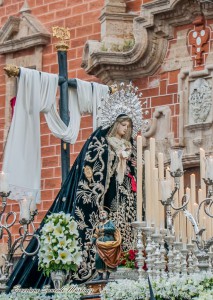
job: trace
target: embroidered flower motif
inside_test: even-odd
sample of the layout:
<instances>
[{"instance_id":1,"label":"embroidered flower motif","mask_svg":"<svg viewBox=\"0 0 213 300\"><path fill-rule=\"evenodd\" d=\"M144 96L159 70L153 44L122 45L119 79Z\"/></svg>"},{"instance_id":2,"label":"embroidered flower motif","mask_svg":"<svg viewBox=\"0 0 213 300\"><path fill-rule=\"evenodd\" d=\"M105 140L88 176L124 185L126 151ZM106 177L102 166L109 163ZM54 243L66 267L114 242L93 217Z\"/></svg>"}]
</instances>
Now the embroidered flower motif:
<instances>
[{"instance_id":1,"label":"embroidered flower motif","mask_svg":"<svg viewBox=\"0 0 213 300\"><path fill-rule=\"evenodd\" d=\"M84 167L84 173L87 179L91 182L93 175L93 171L91 167L87 165L87 166Z\"/></svg>"}]
</instances>

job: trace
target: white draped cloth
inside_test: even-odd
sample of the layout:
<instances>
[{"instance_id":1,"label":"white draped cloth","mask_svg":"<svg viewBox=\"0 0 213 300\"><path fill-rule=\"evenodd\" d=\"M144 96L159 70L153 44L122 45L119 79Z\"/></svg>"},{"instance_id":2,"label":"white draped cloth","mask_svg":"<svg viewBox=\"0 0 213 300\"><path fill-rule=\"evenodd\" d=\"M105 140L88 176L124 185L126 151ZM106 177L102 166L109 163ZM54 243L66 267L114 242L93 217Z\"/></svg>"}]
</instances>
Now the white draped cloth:
<instances>
[{"instance_id":1,"label":"white draped cloth","mask_svg":"<svg viewBox=\"0 0 213 300\"><path fill-rule=\"evenodd\" d=\"M77 89L69 88L68 93L68 101L70 116L70 121L67 127L60 117L57 111L57 106L55 101L49 112L45 114L46 120L49 128L53 134L55 136L63 140L68 143L74 144L77 139L80 127L81 115L87 113L93 113L93 127L94 131L100 125L97 121L98 108L101 104L101 99L107 97L109 90L108 86L96 83L93 83L93 88L90 82L86 82L76 78L77 84Z\"/></svg>"},{"instance_id":2,"label":"white draped cloth","mask_svg":"<svg viewBox=\"0 0 213 300\"><path fill-rule=\"evenodd\" d=\"M90 83L77 79L77 89L69 89L69 101L70 121L67 127L62 120L57 112L56 97L58 82L58 75L50 74L29 69L21 68L20 76L18 86L18 91L14 113L5 149L3 164L3 171L9 175L9 185L11 192L10 198L16 200L31 196L36 203L40 203L40 181L41 167L40 134L40 112L45 113L45 117L49 128L54 135L66 142L74 144L78 136L80 125L81 114L88 112L92 113L96 121L97 108L100 104L101 98L107 97L108 91L108 86L93 83L93 89ZM94 130L97 125L94 120L93 124Z\"/></svg>"}]
</instances>

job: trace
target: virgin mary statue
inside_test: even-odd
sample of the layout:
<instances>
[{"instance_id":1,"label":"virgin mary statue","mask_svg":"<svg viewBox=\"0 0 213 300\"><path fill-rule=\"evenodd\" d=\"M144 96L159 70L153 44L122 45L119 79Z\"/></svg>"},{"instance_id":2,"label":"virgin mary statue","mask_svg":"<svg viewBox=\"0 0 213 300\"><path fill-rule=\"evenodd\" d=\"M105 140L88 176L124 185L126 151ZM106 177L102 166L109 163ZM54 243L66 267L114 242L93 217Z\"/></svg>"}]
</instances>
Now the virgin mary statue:
<instances>
[{"instance_id":1,"label":"virgin mary statue","mask_svg":"<svg viewBox=\"0 0 213 300\"><path fill-rule=\"evenodd\" d=\"M136 202L135 200L136 192L134 162L134 154L133 138L141 128L142 124L142 119L141 106L135 90L131 84L124 89L123 86L113 94L109 95L108 99L103 103L99 115L99 121L101 125L88 139L85 143L80 153L72 167L66 180L47 214L63 211L72 215L78 224L79 240L82 252L82 262L77 272L72 274L73 282L78 283L86 281L93 275L95 268L95 249L88 249L86 245L91 241L96 226L98 222L99 211L103 209L108 210L110 219L114 222L116 227L120 230L122 238L122 248L126 250L131 248L133 243L133 236L131 228L131 223L135 221L136 213ZM38 257L28 257L23 255L17 264L8 282L8 292L15 285L20 285L24 288L28 287L37 288L41 288L45 285L49 284L50 279L44 276L41 271L38 271ZM37 246L36 240L32 239L26 250L31 253ZM39 235L44 223L43 220L36 233Z\"/></svg>"}]
</instances>

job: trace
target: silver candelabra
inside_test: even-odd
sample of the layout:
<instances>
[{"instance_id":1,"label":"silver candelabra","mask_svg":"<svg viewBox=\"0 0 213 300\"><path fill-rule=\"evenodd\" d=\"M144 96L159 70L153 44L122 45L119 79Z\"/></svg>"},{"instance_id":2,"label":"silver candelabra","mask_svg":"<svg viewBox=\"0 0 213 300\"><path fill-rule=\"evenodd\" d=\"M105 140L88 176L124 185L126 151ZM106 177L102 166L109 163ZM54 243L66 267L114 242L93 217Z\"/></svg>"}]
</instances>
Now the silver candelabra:
<instances>
[{"instance_id":1,"label":"silver candelabra","mask_svg":"<svg viewBox=\"0 0 213 300\"><path fill-rule=\"evenodd\" d=\"M12 211L6 212L7 205L8 203L7 199L11 192L0 192L1 201L0 222L0 239L7 238L7 252L1 255L4 260L4 265L0 266L0 290L4 290L6 288L5 284L7 281L11 273L13 265L13 258L15 253L18 248L27 256L32 256L36 255L38 251L40 246L39 237L35 233L35 228L33 222L35 217L38 213L37 209L30 211L30 207L31 199L23 199L19 201L20 209L20 217L19 221L20 225L18 232L20 236L14 239L12 235L12 229L14 224L17 223L17 214ZM31 252L26 252L24 244L29 241L33 236L37 241L37 247L35 251ZM30 231L30 225L32 228Z\"/></svg>"}]
</instances>

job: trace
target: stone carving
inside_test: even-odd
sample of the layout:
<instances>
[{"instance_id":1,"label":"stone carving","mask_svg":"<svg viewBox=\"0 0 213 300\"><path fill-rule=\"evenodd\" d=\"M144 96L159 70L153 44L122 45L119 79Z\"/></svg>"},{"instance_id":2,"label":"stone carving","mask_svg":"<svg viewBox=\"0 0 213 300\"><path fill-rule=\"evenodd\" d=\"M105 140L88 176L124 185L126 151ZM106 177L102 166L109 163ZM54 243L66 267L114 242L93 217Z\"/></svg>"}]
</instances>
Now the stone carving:
<instances>
[{"instance_id":1,"label":"stone carving","mask_svg":"<svg viewBox=\"0 0 213 300\"><path fill-rule=\"evenodd\" d=\"M206 80L202 78L198 78L192 85L192 87L189 99L189 124L198 123L202 123L206 122L211 110L212 102L212 88L211 88Z\"/></svg>"},{"instance_id":2,"label":"stone carving","mask_svg":"<svg viewBox=\"0 0 213 300\"><path fill-rule=\"evenodd\" d=\"M194 28L194 29L189 32L188 38L188 42L191 47L191 55L194 61L199 65L203 63L204 61L204 57L203 53L208 53L209 51L208 43L210 38L210 33L211 31L209 27L205 26L205 19L203 15L196 17L194 21L193 20Z\"/></svg>"},{"instance_id":3,"label":"stone carving","mask_svg":"<svg viewBox=\"0 0 213 300\"><path fill-rule=\"evenodd\" d=\"M109 1L105 0L105 5L102 11L103 13L100 19L101 23L101 41L87 41L84 49L82 66L88 74L94 75L102 80L102 82L109 83L114 81L131 80L154 74L162 65L166 55L168 47L168 41L174 37L175 27L179 25L190 24L195 17L202 14L202 9L205 14L206 18L210 19L213 15L213 3L203 3L200 5L200 0L161 0L148 2L142 5L140 16L136 16L126 12L126 3L122 0L122 14L119 0ZM184 66L190 61L190 56L185 42L186 36L184 38L183 50L181 56L183 61L179 62L180 58L178 57L179 66L175 65L168 68L173 69L177 69ZM115 52L112 43L117 43L117 49L121 49L126 39L135 41L127 52L121 51ZM184 60L185 52L188 54L187 61ZM132 32L134 37L128 35ZM173 61L178 60L174 57ZM112 2L113 4L113 13L112 10Z\"/></svg>"},{"instance_id":4,"label":"stone carving","mask_svg":"<svg viewBox=\"0 0 213 300\"><path fill-rule=\"evenodd\" d=\"M203 143L203 139L201 138L194 138L193 140L193 144L198 147L201 147Z\"/></svg>"}]
</instances>

